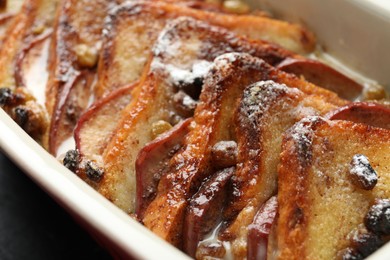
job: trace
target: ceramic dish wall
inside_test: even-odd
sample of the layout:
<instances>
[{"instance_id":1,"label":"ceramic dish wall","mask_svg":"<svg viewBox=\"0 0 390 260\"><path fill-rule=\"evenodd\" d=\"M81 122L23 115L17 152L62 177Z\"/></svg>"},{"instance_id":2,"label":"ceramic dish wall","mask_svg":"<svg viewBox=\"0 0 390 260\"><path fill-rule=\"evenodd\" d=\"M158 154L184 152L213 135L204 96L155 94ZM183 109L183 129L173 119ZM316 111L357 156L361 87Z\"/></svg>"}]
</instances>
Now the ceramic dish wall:
<instances>
[{"instance_id":1,"label":"ceramic dish wall","mask_svg":"<svg viewBox=\"0 0 390 260\"><path fill-rule=\"evenodd\" d=\"M137 222L133 220L113 205L64 167L36 143L6 115L4 111L0 110L0 148L39 185L47 192L60 204L73 215L76 220L80 223L115 255L123 257L134 257L144 259L169 259L185 259L189 257L156 236ZM261 6L269 9L276 15L289 20L302 22L318 35L319 42L327 51L348 65L368 76L376 79L390 90L390 50L390 11L379 7L371 1L346 0L342 1L338 0L251 0L251 5L255 7ZM387 259L390 254L389 243L371 257L373 259Z\"/></svg>"}]
</instances>

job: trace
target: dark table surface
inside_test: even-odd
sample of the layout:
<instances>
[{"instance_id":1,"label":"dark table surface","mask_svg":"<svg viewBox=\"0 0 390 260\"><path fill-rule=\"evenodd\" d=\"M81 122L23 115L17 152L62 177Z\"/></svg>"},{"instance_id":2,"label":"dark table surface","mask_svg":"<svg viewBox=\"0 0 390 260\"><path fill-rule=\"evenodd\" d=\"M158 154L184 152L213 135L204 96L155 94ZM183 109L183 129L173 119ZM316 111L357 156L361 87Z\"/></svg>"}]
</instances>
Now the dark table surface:
<instances>
[{"instance_id":1,"label":"dark table surface","mask_svg":"<svg viewBox=\"0 0 390 260\"><path fill-rule=\"evenodd\" d=\"M7 158L4 154L0 152L0 259L107 259L111 259L108 253L102 248L58 205Z\"/></svg>"}]
</instances>

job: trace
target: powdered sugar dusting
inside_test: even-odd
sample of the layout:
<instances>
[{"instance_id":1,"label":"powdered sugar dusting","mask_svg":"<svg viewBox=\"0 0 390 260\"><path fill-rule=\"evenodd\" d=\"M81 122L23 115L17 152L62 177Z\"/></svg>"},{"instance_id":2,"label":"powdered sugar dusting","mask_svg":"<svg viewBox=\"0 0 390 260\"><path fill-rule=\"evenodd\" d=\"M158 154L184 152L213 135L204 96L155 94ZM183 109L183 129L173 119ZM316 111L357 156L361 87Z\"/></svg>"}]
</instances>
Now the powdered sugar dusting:
<instances>
[{"instance_id":1,"label":"powdered sugar dusting","mask_svg":"<svg viewBox=\"0 0 390 260\"><path fill-rule=\"evenodd\" d=\"M181 20L177 19L166 26L162 32L161 32L153 49L153 53L154 57L151 66L151 70L157 70L167 74L169 82L174 85L189 84L193 84L198 79L204 80L203 79L209 71L212 65L212 62L205 60L195 59L190 62L186 61L180 62L179 63L181 56L187 56L191 53L196 54L200 49L201 41L196 39L183 42L180 39L180 35L175 34L176 30L172 27L176 27Z\"/></svg>"},{"instance_id":2,"label":"powdered sugar dusting","mask_svg":"<svg viewBox=\"0 0 390 260\"><path fill-rule=\"evenodd\" d=\"M237 60L242 56L246 56L253 57L248 54L239 53L231 52L233 53L228 53L221 55L216 58L214 62L215 64L215 68L221 68L229 66L231 66L231 63L235 62Z\"/></svg>"},{"instance_id":3,"label":"powdered sugar dusting","mask_svg":"<svg viewBox=\"0 0 390 260\"><path fill-rule=\"evenodd\" d=\"M104 22L104 27L102 31L102 33L104 37L108 37L112 32L116 32L117 31L113 29L116 25L115 24L116 19L121 16L120 12L126 12L127 17L128 16L132 15L136 15L142 12L143 8L142 3L132 2L128 1L130 2L125 2L122 4L118 5L114 2L109 3L107 8L108 10L108 14L105 19Z\"/></svg>"},{"instance_id":4,"label":"powdered sugar dusting","mask_svg":"<svg viewBox=\"0 0 390 260\"><path fill-rule=\"evenodd\" d=\"M254 123L278 98L280 96L290 92L295 94L299 94L299 90L292 88L287 87L285 84L280 84L275 82L271 80L261 81L253 84L247 87L244 91L240 112L251 122Z\"/></svg>"},{"instance_id":5,"label":"powdered sugar dusting","mask_svg":"<svg viewBox=\"0 0 390 260\"><path fill-rule=\"evenodd\" d=\"M312 155L312 151L311 149L312 145L312 141L314 137L314 130L313 128L315 124L324 120L318 116L309 116L296 123L289 131L289 135L292 139L296 145L297 150L300 162L301 162L302 166L306 166L311 161Z\"/></svg>"},{"instance_id":6,"label":"powdered sugar dusting","mask_svg":"<svg viewBox=\"0 0 390 260\"><path fill-rule=\"evenodd\" d=\"M154 46L152 51L155 57L159 57L163 55L175 56L182 45L182 42L170 32L173 30L171 24L168 24L161 32L158 37L155 45Z\"/></svg>"},{"instance_id":7,"label":"powdered sugar dusting","mask_svg":"<svg viewBox=\"0 0 390 260\"><path fill-rule=\"evenodd\" d=\"M193 84L198 78L203 79L207 74L212 66L212 63L205 60L201 60L195 61L190 69L183 69L171 64L164 64L158 59L154 59L152 65L152 70L161 70L165 72L169 78L170 83L174 85L189 84Z\"/></svg>"},{"instance_id":8,"label":"powdered sugar dusting","mask_svg":"<svg viewBox=\"0 0 390 260\"><path fill-rule=\"evenodd\" d=\"M225 71L230 69L234 69L236 66L241 67L249 67L258 68L260 74L260 69L263 64L265 64L265 61L259 58L253 56L247 53L235 52L229 52L231 53L226 53L221 55L216 58L215 58L213 67L209 70L221 71Z\"/></svg>"}]
</instances>

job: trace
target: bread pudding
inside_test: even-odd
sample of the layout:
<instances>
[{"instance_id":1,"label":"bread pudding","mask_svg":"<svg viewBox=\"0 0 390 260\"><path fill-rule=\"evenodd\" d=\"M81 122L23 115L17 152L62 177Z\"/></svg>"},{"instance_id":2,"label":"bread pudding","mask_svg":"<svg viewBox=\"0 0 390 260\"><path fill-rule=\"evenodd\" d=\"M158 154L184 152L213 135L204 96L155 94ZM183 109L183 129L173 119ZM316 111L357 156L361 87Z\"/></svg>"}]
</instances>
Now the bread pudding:
<instances>
[{"instance_id":1,"label":"bread pudding","mask_svg":"<svg viewBox=\"0 0 390 260\"><path fill-rule=\"evenodd\" d=\"M307 58L317 48L314 34L301 26L272 18L264 12L250 12L243 2L236 14L223 2L184 1L178 0L122 1L25 0L16 14L5 8L0 24L6 30L1 37L0 105L20 126L68 168L106 198L157 235L196 259L225 258L246 259L363 259L389 240L390 229L389 174L390 110L386 95L380 87L375 99L362 102L367 86L362 82L352 79L319 60ZM14 6L14 1L6 1L7 6Z\"/></svg>"}]
</instances>

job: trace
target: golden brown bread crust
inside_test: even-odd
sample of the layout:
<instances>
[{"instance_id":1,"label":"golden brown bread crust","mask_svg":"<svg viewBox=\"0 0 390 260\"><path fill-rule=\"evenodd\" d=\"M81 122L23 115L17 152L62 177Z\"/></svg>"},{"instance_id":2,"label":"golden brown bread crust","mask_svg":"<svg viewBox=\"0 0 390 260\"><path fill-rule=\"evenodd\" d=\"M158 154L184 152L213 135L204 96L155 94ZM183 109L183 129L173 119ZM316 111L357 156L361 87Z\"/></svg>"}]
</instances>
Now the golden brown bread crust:
<instances>
[{"instance_id":1,"label":"golden brown bread crust","mask_svg":"<svg viewBox=\"0 0 390 260\"><path fill-rule=\"evenodd\" d=\"M122 4L111 13L106 24L102 54L99 64L99 79L95 95L100 97L108 93L113 89L132 82L139 79L148 56L157 36L168 20L174 19L180 16L186 16L201 20L230 30L246 37L257 40L262 39L279 44L286 48L299 53L306 53L313 50L315 42L313 35L299 26L263 17L247 15L230 15L193 9L188 7L159 2L149 1L151 2L130 2Z\"/></svg>"},{"instance_id":2,"label":"golden brown bread crust","mask_svg":"<svg viewBox=\"0 0 390 260\"><path fill-rule=\"evenodd\" d=\"M2 43L6 36L6 33L7 29L12 22L12 21L15 16L15 14L9 13L0 13L0 48L2 44Z\"/></svg>"},{"instance_id":3,"label":"golden brown bread crust","mask_svg":"<svg viewBox=\"0 0 390 260\"><path fill-rule=\"evenodd\" d=\"M57 0L44 1L42 0L26 0L21 8L20 12L12 19L5 33L7 36L2 43L0 51L0 65L2 68L0 71L0 88L9 88L14 95L20 95L18 104L5 108L13 119L29 134L40 143L45 146L44 136L47 131L48 122L46 112L42 105L37 102L25 85L17 80L17 76L19 72L18 59L28 46L43 34L48 33L52 26L54 17L53 12L57 4ZM16 110L24 111L23 113L29 115L24 119L19 121ZM43 28L40 33L35 30L38 28Z\"/></svg>"},{"instance_id":4,"label":"golden brown bread crust","mask_svg":"<svg viewBox=\"0 0 390 260\"><path fill-rule=\"evenodd\" d=\"M285 49L283 49L276 45L262 40L255 40L242 36L232 31L219 26L214 26L202 21L188 17L181 17L170 22L160 34L153 51L154 55L172 64L189 64L192 59L206 60L210 61L223 54L230 52L243 52L262 59L271 65L275 66L287 58L292 57L299 59L305 59L305 58ZM174 51L179 52L183 52L189 56L184 59L177 59L178 53L174 55L169 53ZM190 48L188 44L199 44L199 46ZM175 44L178 46L169 46Z\"/></svg>"},{"instance_id":5,"label":"golden brown bread crust","mask_svg":"<svg viewBox=\"0 0 390 260\"><path fill-rule=\"evenodd\" d=\"M52 39L49 61L49 77L46 92L46 106L52 118L49 132L49 151L55 155L58 147L67 137L71 136L75 121L86 107L90 96L91 86L95 76L95 65L92 63L87 66L81 62L76 49L83 45L83 49L99 51L101 43L101 34L103 25L103 21L110 6L118 1L100 0L88 1L62 0L57 10L55 29ZM77 102L72 102L67 99L77 99ZM67 114L69 111L73 111L71 115Z\"/></svg>"},{"instance_id":6,"label":"golden brown bread crust","mask_svg":"<svg viewBox=\"0 0 390 260\"><path fill-rule=\"evenodd\" d=\"M298 123L286 133L283 142L279 171L279 191L278 195L279 211L276 232L278 244L278 259L330 259L335 258L338 252L351 244L346 235L358 228L369 208L377 198L389 198L390 194L389 186L390 180L390 131L361 124L344 121L329 121L319 117L311 117ZM352 157L357 154L362 154L366 156L378 175L378 183L372 191L363 190L353 184L348 178L349 167Z\"/></svg>"},{"instance_id":7,"label":"golden brown bread crust","mask_svg":"<svg viewBox=\"0 0 390 260\"><path fill-rule=\"evenodd\" d=\"M305 94L297 89L293 88L270 81L261 81L247 87L244 91L235 114L234 127L235 125L239 153L236 171L232 179L233 193L225 213L225 221L233 221L226 230L222 231L222 239L232 240L232 253L237 258L242 258L246 256L247 246L247 229L258 209L262 205L273 195L277 192L277 168L281 146L281 138L285 130L304 117L311 115L322 115L335 108L335 105L324 101L319 97L313 97Z\"/></svg>"},{"instance_id":8,"label":"golden brown bread crust","mask_svg":"<svg viewBox=\"0 0 390 260\"><path fill-rule=\"evenodd\" d=\"M197 189L202 181L211 173L212 165L210 161L210 149L216 142L224 140L231 140L233 135L228 130L232 123L232 112L237 100L246 86L261 80L272 80L279 83L284 83L290 87L295 87L308 94L326 100L335 104L342 104L346 102L338 99L334 94L287 74L274 69L263 61L246 54L230 53L217 58L206 79L200 98L200 102L196 109L194 119L196 124L194 128L187 136L183 149L176 154L171 161L171 171L161 179L156 199L151 203L145 214L144 224L154 232L166 240L180 247L183 211L187 204L187 200Z\"/></svg>"},{"instance_id":9,"label":"golden brown bread crust","mask_svg":"<svg viewBox=\"0 0 390 260\"><path fill-rule=\"evenodd\" d=\"M212 75L207 78L200 98L200 102L196 109L194 119L195 123L193 128L186 137L184 143L182 150L175 154L170 163L170 170L166 176L163 176L159 184L157 197L150 205L147 209L143 221L145 226L169 242L177 246L181 246L181 231L183 223L184 212L187 205L187 200L199 187L204 178L208 177L212 172L210 165L210 148L219 141L231 139L228 125L232 122L227 110L234 106L236 99L233 97L237 96L242 88L234 85L242 75L244 82L247 75L239 69L235 70L234 77L230 75L234 69L233 66L229 66L228 61L223 58L216 62L216 67L212 68ZM257 64L252 67L252 73L254 68ZM230 95L226 95L228 91Z\"/></svg>"},{"instance_id":10,"label":"golden brown bread crust","mask_svg":"<svg viewBox=\"0 0 390 260\"><path fill-rule=\"evenodd\" d=\"M134 212L135 188L135 162L138 152L147 142L151 141L151 126L155 121L167 119L169 116L166 110L158 108L167 106L168 101L164 94L166 89L156 87L154 77L159 77L152 72L148 74L148 80L143 79L139 80L142 85L142 91L136 87L132 93L132 99L130 103L123 111L123 116L118 123L115 133L109 142L103 154L103 162L105 170L104 176L98 185L98 191L126 212L130 213Z\"/></svg>"},{"instance_id":11,"label":"golden brown bread crust","mask_svg":"<svg viewBox=\"0 0 390 260\"><path fill-rule=\"evenodd\" d=\"M79 167L75 170L77 175L93 187L96 188L98 184L86 174L86 164L91 162L98 167L102 167L102 156L105 149L112 136L115 132L116 124L121 118L123 109L130 103L132 90L135 85L130 85L118 89L91 105L85 113L80 117L74 130L75 147L79 154Z\"/></svg>"},{"instance_id":12,"label":"golden brown bread crust","mask_svg":"<svg viewBox=\"0 0 390 260\"><path fill-rule=\"evenodd\" d=\"M248 52L274 63L280 62L283 58L292 54L273 45L257 41L251 41L241 38L223 29L213 27L186 17L172 23L161 35L154 49L154 56L151 61L152 65L151 70L145 69L143 78L133 92L133 100L125 110L125 115L118 124L116 133L105 151L104 158L105 175L99 186L99 191L121 208L132 213L134 206L134 197L131 192L135 190L134 175L134 163L138 152L147 142L151 141L151 134L144 129L151 129L152 123L158 120L171 121L171 116L177 112L173 104L172 98L175 93L174 89L179 87L181 79L176 77L184 72L189 78L193 78L198 73L193 71L199 64L201 73L198 77L202 78L207 71L208 63L220 54L230 51ZM315 91L330 97L331 100L339 101L336 95L324 90L319 89ZM310 91L317 88L310 85ZM301 87L306 88L304 83ZM284 74L286 78L291 77ZM193 47L188 49L188 45Z\"/></svg>"},{"instance_id":13,"label":"golden brown bread crust","mask_svg":"<svg viewBox=\"0 0 390 260\"><path fill-rule=\"evenodd\" d=\"M20 11L21 7L24 3L26 1L22 0L8 0L4 1L1 2L4 2L2 7L0 7L0 13L15 14Z\"/></svg>"},{"instance_id":14,"label":"golden brown bread crust","mask_svg":"<svg viewBox=\"0 0 390 260\"><path fill-rule=\"evenodd\" d=\"M35 31L37 27L42 27L45 32L49 31L53 24L54 15L47 15L47 13L52 13L56 6L57 2L56 0L50 1L31 0L29 1L25 1L20 11L12 20L10 25L5 33L7 36L3 43L1 50L0 63L4 69L1 70L0 75L1 87L8 87L12 89L16 87L26 87L24 86L19 86L15 79L16 70L17 70L16 64L18 56L22 50L42 34Z\"/></svg>"},{"instance_id":15,"label":"golden brown bread crust","mask_svg":"<svg viewBox=\"0 0 390 260\"><path fill-rule=\"evenodd\" d=\"M51 14L56 6L57 1L55 0L46 1L40 0L26 0L24 3L19 13L13 19L6 32L7 37L3 42L2 47L0 50L0 63L3 69L0 72L0 82L2 87L9 87L13 89L17 87L14 76L15 70L15 60L19 52L22 50L23 46L28 45L36 36L33 31L35 27L44 25L49 28L53 25L54 16L47 15L47 13Z\"/></svg>"},{"instance_id":16,"label":"golden brown bread crust","mask_svg":"<svg viewBox=\"0 0 390 260\"><path fill-rule=\"evenodd\" d=\"M104 98L92 104L78 120L74 133L76 148L81 154L81 155L91 159L95 156L100 156L102 155L107 144L116 127L116 123L121 117L121 112L131 100L131 92L134 86L133 85L132 85L117 89Z\"/></svg>"},{"instance_id":17,"label":"golden brown bread crust","mask_svg":"<svg viewBox=\"0 0 390 260\"><path fill-rule=\"evenodd\" d=\"M279 213L277 225L277 244L280 251L280 259L287 257L291 259L301 259L306 257L303 243L298 243L303 241L307 236L306 230L297 230L307 225L307 220L302 212L306 212L309 206L306 197L301 193L305 193L304 188L309 186L308 178L305 178L306 173L306 169L310 164L312 154L310 148L310 143L314 134L315 127L325 122L317 118L312 118L312 122L305 120L296 124L298 125L307 126L307 131L301 131L299 139L296 140L291 136L286 135L283 141L282 146L281 160L278 172L279 176L278 187L278 199ZM296 244L295 248L290 247L290 243ZM282 237L288 241L282 242ZM289 133L293 133L292 129Z\"/></svg>"}]
</instances>

